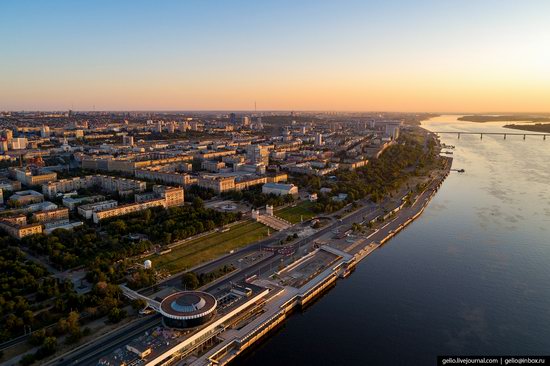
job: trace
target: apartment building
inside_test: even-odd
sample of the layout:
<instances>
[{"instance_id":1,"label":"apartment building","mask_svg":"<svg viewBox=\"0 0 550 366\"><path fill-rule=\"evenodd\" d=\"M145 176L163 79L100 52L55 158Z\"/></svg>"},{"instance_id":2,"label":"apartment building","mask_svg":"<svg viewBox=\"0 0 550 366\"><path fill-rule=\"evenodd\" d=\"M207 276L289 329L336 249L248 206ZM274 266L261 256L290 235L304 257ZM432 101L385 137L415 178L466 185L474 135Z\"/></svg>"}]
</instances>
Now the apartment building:
<instances>
[{"instance_id":1,"label":"apartment building","mask_svg":"<svg viewBox=\"0 0 550 366\"><path fill-rule=\"evenodd\" d=\"M27 236L38 234L42 233L43 229L42 223L27 224L26 216L22 215L18 216L5 218L0 219L0 228L7 232L11 236L19 240Z\"/></svg>"},{"instance_id":2,"label":"apartment building","mask_svg":"<svg viewBox=\"0 0 550 366\"><path fill-rule=\"evenodd\" d=\"M14 168L10 168L10 174L15 177L18 181L27 186L31 186L40 185L51 181L55 181L57 178L57 173L54 172L41 174L31 170L32 169Z\"/></svg>"},{"instance_id":3,"label":"apartment building","mask_svg":"<svg viewBox=\"0 0 550 366\"><path fill-rule=\"evenodd\" d=\"M269 165L269 152L274 146L257 145L253 145L247 148L247 157L249 161L253 164L260 164Z\"/></svg>"},{"instance_id":4,"label":"apartment building","mask_svg":"<svg viewBox=\"0 0 550 366\"><path fill-rule=\"evenodd\" d=\"M105 200L105 196L101 195L93 195L95 196L79 197L80 198L67 197L63 198L62 202L63 206L67 207L70 210L74 210L78 205L96 202L103 201Z\"/></svg>"},{"instance_id":5,"label":"apartment building","mask_svg":"<svg viewBox=\"0 0 550 366\"><path fill-rule=\"evenodd\" d=\"M149 208L158 207L165 207L165 200L162 198L155 199L142 202L137 202L123 205L112 208L105 209L100 211L93 212L92 216L93 222L97 224L101 220L113 217L121 216L135 212L141 211Z\"/></svg>"},{"instance_id":6,"label":"apartment building","mask_svg":"<svg viewBox=\"0 0 550 366\"><path fill-rule=\"evenodd\" d=\"M180 206L184 204L184 190L180 187L173 187L158 185L153 186L153 191L156 195L165 200L165 208L176 206Z\"/></svg>"},{"instance_id":7,"label":"apartment building","mask_svg":"<svg viewBox=\"0 0 550 366\"><path fill-rule=\"evenodd\" d=\"M235 176L227 176L205 175L201 175L198 179L198 184L200 187L214 190L217 193L233 190L235 189Z\"/></svg>"},{"instance_id":8,"label":"apartment building","mask_svg":"<svg viewBox=\"0 0 550 366\"><path fill-rule=\"evenodd\" d=\"M88 176L71 178L69 179L64 179L42 185L42 192L47 196L52 197L59 193L64 193L83 188L90 188L94 186L98 186L103 190L109 192L117 192L121 195L126 195L137 192L143 192L146 188L146 184L145 182L132 179L115 177L103 175L90 175Z\"/></svg>"},{"instance_id":9,"label":"apartment building","mask_svg":"<svg viewBox=\"0 0 550 366\"><path fill-rule=\"evenodd\" d=\"M226 167L225 163L211 160L203 160L201 163L201 168L210 172L219 172Z\"/></svg>"},{"instance_id":10,"label":"apartment building","mask_svg":"<svg viewBox=\"0 0 550 366\"><path fill-rule=\"evenodd\" d=\"M280 173L280 172L273 175L271 175L267 176L267 182L270 183L275 183L286 182L288 179L288 174L286 173Z\"/></svg>"},{"instance_id":11,"label":"apartment building","mask_svg":"<svg viewBox=\"0 0 550 366\"><path fill-rule=\"evenodd\" d=\"M120 216L144 210L149 208L158 207L168 208L175 206L179 206L184 204L184 192L182 187L173 187L157 185L153 187L153 192L137 195L135 203L128 204L96 211L92 212L92 218L95 223L108 218Z\"/></svg>"},{"instance_id":12,"label":"apartment building","mask_svg":"<svg viewBox=\"0 0 550 366\"><path fill-rule=\"evenodd\" d=\"M136 155L132 155L121 158L115 158L112 156L86 156L82 158L81 163L82 169L112 171L118 171L132 173L137 169L142 169L146 167L151 166L191 161L193 157L189 155L182 155L170 156L165 154L153 153L146 153L148 154Z\"/></svg>"},{"instance_id":13,"label":"apartment building","mask_svg":"<svg viewBox=\"0 0 550 366\"><path fill-rule=\"evenodd\" d=\"M202 160L215 159L236 154L236 150L218 150L214 151L202 151L195 154L195 158Z\"/></svg>"},{"instance_id":14,"label":"apartment building","mask_svg":"<svg viewBox=\"0 0 550 366\"><path fill-rule=\"evenodd\" d=\"M267 177L263 176L259 176L261 177L255 177L247 178L235 182L235 190L242 190L247 189L254 186L263 184L267 183Z\"/></svg>"},{"instance_id":15,"label":"apartment building","mask_svg":"<svg viewBox=\"0 0 550 366\"><path fill-rule=\"evenodd\" d=\"M33 221L42 223L56 221L70 218L69 217L69 209L65 207L54 209L53 210L39 211L32 214Z\"/></svg>"},{"instance_id":16,"label":"apartment building","mask_svg":"<svg viewBox=\"0 0 550 366\"><path fill-rule=\"evenodd\" d=\"M91 219L94 212L110 209L114 208L118 206L118 202L115 200L109 200L105 201L98 202L82 205L77 208L77 213L87 219Z\"/></svg>"},{"instance_id":17,"label":"apartment building","mask_svg":"<svg viewBox=\"0 0 550 366\"><path fill-rule=\"evenodd\" d=\"M0 179L0 188L4 191L16 191L21 190L21 182L14 180L4 179Z\"/></svg>"},{"instance_id":18,"label":"apartment building","mask_svg":"<svg viewBox=\"0 0 550 366\"><path fill-rule=\"evenodd\" d=\"M10 197L9 201L16 203L19 206L23 206L28 205L34 203L39 203L44 201L44 196L40 193L33 190L26 190L24 191L19 191L15 193Z\"/></svg>"},{"instance_id":19,"label":"apartment building","mask_svg":"<svg viewBox=\"0 0 550 366\"><path fill-rule=\"evenodd\" d=\"M176 171L160 171L152 169L140 169L135 171L135 177L137 178L151 180L158 182L161 182L165 184L181 186L188 186L197 183L197 178L194 176L188 174L175 172Z\"/></svg>"}]
</instances>

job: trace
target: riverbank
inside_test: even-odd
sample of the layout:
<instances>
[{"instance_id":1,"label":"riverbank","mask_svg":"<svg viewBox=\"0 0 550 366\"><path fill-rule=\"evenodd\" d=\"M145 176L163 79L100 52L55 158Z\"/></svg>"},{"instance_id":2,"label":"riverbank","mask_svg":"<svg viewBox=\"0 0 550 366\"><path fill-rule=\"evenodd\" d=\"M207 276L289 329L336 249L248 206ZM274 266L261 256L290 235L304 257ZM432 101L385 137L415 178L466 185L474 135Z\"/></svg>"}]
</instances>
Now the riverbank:
<instances>
[{"instance_id":1,"label":"riverbank","mask_svg":"<svg viewBox=\"0 0 550 366\"><path fill-rule=\"evenodd\" d=\"M270 333L268 341L261 342L234 363L239 366L267 366L311 364L350 365L357 364L388 366L405 364L424 365L434 364L439 354L543 354L550 346L549 313L542 311L550 306L547 264L550 252L547 242L550 218L548 188L550 151L541 138L525 144L521 139L484 138L460 138L442 135L441 142L454 147L453 168L465 168L466 174L451 173L417 220L377 250L345 280L340 282L305 311L288 318L281 330ZM454 115L441 117L422 125L433 131L466 131L478 128L503 133L510 132L500 126L457 122ZM280 352L290 348L293 352Z\"/></svg>"},{"instance_id":2,"label":"riverbank","mask_svg":"<svg viewBox=\"0 0 550 366\"><path fill-rule=\"evenodd\" d=\"M283 281L275 282L263 279L257 280L255 284L277 288L281 291L272 301L268 301L264 312L261 317L253 321L240 331L230 331L231 336L193 363L193 365L224 365L234 361L240 355L245 352L283 323L293 311L304 307L335 286L339 279L347 278L352 274L357 264L390 240L420 216L433 198L450 172L453 158L445 158L445 167L434 175L436 175L423 191L418 193L409 204L403 202L387 213L372 215L362 223L377 223L372 232L365 237L369 240L356 239L363 244L358 247L350 245L351 250L347 252L327 244L285 267L279 271L276 278L280 279L286 272L292 279L303 270L296 267L306 268L309 261L315 262L314 257L323 252L329 252L337 257L325 269L298 288L291 287ZM223 333L219 338L224 339Z\"/></svg>"},{"instance_id":3,"label":"riverbank","mask_svg":"<svg viewBox=\"0 0 550 366\"><path fill-rule=\"evenodd\" d=\"M550 123L538 123L534 124L519 124L521 125L512 124L504 125L503 127L505 128L518 130L534 132L546 133L550 133Z\"/></svg>"},{"instance_id":4,"label":"riverbank","mask_svg":"<svg viewBox=\"0 0 550 366\"><path fill-rule=\"evenodd\" d=\"M530 115L465 115L457 118L458 121L473 122L483 123L488 122L545 122L550 122L550 117L546 116L534 115L536 116Z\"/></svg>"}]
</instances>

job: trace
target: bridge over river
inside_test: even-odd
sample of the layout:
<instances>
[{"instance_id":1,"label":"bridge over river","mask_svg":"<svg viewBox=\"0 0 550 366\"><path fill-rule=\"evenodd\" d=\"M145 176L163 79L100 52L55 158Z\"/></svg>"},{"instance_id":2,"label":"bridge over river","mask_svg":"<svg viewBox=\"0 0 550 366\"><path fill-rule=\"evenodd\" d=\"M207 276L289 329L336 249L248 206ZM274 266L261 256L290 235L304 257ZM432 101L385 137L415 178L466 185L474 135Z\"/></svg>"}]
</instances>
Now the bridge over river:
<instances>
[{"instance_id":1,"label":"bridge over river","mask_svg":"<svg viewBox=\"0 0 550 366\"><path fill-rule=\"evenodd\" d=\"M482 140L484 135L496 135L503 136L503 139L505 139L509 136L522 136L525 141L527 136L531 136L542 137L542 140L546 140L547 136L550 136L550 133L526 133L504 132L482 132L448 131L433 131L433 133L438 134L456 134L458 139L460 139L461 135L479 135Z\"/></svg>"}]
</instances>

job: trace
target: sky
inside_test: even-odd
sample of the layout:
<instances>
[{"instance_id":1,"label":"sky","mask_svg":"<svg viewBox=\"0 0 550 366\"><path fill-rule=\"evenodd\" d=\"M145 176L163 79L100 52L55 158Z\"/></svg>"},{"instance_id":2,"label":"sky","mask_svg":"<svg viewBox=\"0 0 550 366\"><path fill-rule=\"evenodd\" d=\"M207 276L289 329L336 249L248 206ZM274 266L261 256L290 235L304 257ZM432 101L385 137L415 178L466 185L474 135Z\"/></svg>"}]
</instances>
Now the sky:
<instances>
[{"instance_id":1,"label":"sky","mask_svg":"<svg viewBox=\"0 0 550 366\"><path fill-rule=\"evenodd\" d=\"M550 112L550 0L418 0L414 1L282 0L243 1L237 0L126 1L80 0L1 0L0 5L0 110L252 110L256 101L258 110L394 111L411 112Z\"/></svg>"}]
</instances>

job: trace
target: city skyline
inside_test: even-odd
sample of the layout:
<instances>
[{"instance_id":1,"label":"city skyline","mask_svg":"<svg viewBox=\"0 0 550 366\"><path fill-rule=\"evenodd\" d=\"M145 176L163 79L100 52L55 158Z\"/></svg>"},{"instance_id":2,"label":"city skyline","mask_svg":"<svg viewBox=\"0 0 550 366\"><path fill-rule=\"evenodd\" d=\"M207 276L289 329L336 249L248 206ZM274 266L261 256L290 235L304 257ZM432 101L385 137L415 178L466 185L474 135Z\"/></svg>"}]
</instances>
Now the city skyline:
<instances>
[{"instance_id":1,"label":"city skyline","mask_svg":"<svg viewBox=\"0 0 550 366\"><path fill-rule=\"evenodd\" d=\"M550 141L550 0L258 0L86 0L16 0L0 2L0 211L0 366L113 366L448 365L550 364L550 254Z\"/></svg>"},{"instance_id":2,"label":"city skyline","mask_svg":"<svg viewBox=\"0 0 550 366\"><path fill-rule=\"evenodd\" d=\"M7 53L0 61L0 110L254 110L255 100L259 110L303 110L439 112L547 112L550 95L550 53L545 45L550 41L550 4L544 1L414 2L396 1L382 4L354 1L339 3L306 1L295 4L291 2L257 3L250 1L205 3L201 2L165 2L160 6L152 2L80 3L57 1L44 4L31 1L2 4L5 20L0 25L0 45Z\"/></svg>"}]
</instances>

